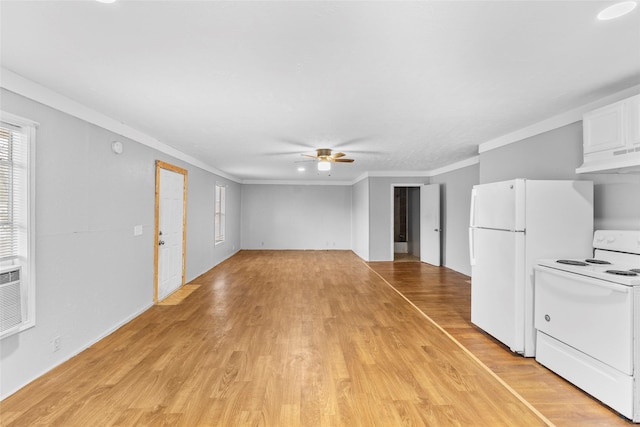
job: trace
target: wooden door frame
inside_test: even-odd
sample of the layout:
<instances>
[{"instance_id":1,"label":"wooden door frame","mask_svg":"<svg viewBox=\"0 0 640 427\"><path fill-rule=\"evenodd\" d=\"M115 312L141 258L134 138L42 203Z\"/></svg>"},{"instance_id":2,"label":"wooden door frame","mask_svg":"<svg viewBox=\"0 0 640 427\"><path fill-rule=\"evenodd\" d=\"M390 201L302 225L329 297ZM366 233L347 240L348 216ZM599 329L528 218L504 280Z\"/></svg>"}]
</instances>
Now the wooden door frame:
<instances>
[{"instance_id":1,"label":"wooden door frame","mask_svg":"<svg viewBox=\"0 0 640 427\"><path fill-rule=\"evenodd\" d=\"M154 257L154 303L158 303L159 255L159 225L160 220L159 216L160 204L160 171L163 169L183 175L184 179L183 186L183 225L182 248L182 277L180 287L184 286L185 282L186 266L186 236L187 214L187 192L188 186L187 184L188 174L187 170L160 160L156 160L156 167L155 200L155 218Z\"/></svg>"}]
</instances>

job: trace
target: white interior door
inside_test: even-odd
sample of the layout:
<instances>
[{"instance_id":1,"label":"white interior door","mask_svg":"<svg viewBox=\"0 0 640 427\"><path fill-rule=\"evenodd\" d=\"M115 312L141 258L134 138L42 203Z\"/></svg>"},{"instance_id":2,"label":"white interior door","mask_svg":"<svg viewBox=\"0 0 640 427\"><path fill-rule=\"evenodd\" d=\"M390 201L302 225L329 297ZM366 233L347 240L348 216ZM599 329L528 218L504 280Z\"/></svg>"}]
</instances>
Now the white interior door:
<instances>
[{"instance_id":1,"label":"white interior door","mask_svg":"<svg viewBox=\"0 0 640 427\"><path fill-rule=\"evenodd\" d=\"M441 227L440 204L440 184L430 184L421 186L420 199L420 258L422 262L428 263L437 266L441 266Z\"/></svg>"},{"instance_id":2,"label":"white interior door","mask_svg":"<svg viewBox=\"0 0 640 427\"><path fill-rule=\"evenodd\" d=\"M158 230L157 243L158 247L157 256L157 300L160 301L183 285L184 281L184 244L185 187L186 174L159 167L158 180Z\"/></svg>"}]
</instances>

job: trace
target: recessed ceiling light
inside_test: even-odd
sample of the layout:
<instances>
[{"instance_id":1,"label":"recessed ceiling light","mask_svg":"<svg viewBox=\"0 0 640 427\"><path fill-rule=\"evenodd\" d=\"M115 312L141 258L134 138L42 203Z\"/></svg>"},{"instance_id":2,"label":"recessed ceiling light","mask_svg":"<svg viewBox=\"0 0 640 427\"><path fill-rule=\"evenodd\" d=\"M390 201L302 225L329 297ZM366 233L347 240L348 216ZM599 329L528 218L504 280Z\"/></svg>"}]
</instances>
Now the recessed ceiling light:
<instances>
[{"instance_id":1,"label":"recessed ceiling light","mask_svg":"<svg viewBox=\"0 0 640 427\"><path fill-rule=\"evenodd\" d=\"M306 171L304 170L307 170L303 167L301 166L296 169L300 172Z\"/></svg>"},{"instance_id":2,"label":"recessed ceiling light","mask_svg":"<svg viewBox=\"0 0 640 427\"><path fill-rule=\"evenodd\" d=\"M116 0L95 0L98 2L108 4L116 2Z\"/></svg>"},{"instance_id":3,"label":"recessed ceiling light","mask_svg":"<svg viewBox=\"0 0 640 427\"><path fill-rule=\"evenodd\" d=\"M600 12L597 16L598 20L609 20L617 18L622 16L632 11L637 5L636 1L624 1L612 5L606 8Z\"/></svg>"}]
</instances>

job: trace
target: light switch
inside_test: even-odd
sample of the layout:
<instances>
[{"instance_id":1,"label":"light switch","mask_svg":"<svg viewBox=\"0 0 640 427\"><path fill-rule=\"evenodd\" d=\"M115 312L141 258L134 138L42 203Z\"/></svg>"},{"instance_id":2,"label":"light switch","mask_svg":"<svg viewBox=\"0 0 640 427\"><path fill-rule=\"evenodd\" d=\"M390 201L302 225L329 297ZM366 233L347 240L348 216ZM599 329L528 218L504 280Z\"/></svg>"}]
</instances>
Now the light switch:
<instances>
[{"instance_id":1,"label":"light switch","mask_svg":"<svg viewBox=\"0 0 640 427\"><path fill-rule=\"evenodd\" d=\"M143 234L143 226L141 225L137 225L135 226L134 227L134 236L139 236Z\"/></svg>"}]
</instances>

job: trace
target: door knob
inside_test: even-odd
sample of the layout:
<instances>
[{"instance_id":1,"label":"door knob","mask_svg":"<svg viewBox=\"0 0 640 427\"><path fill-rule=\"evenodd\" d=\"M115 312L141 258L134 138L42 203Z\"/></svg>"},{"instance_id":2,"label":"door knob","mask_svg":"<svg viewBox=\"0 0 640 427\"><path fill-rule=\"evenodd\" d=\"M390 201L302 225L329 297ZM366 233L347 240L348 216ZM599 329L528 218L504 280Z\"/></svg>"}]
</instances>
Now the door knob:
<instances>
[{"instance_id":1,"label":"door knob","mask_svg":"<svg viewBox=\"0 0 640 427\"><path fill-rule=\"evenodd\" d=\"M159 240L158 245L163 245L166 243L164 241L160 241Z\"/></svg>"}]
</instances>

